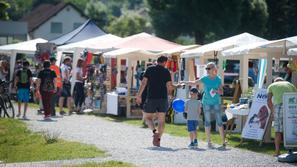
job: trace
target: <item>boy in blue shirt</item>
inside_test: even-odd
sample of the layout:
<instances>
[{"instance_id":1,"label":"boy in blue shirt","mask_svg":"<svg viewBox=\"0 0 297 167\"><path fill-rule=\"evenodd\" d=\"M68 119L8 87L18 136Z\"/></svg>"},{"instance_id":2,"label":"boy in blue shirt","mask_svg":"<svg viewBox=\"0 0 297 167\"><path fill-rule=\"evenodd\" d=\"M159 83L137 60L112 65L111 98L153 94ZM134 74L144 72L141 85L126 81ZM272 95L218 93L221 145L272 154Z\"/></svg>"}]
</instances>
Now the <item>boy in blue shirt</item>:
<instances>
[{"instance_id":1,"label":"boy in blue shirt","mask_svg":"<svg viewBox=\"0 0 297 167\"><path fill-rule=\"evenodd\" d=\"M197 137L197 131L199 116L201 113L201 103L198 99L197 101L198 95L198 89L196 88L191 88L190 91L190 99L186 102L185 107L185 111L184 116L186 117L187 121L187 127L189 134L190 140L191 142L188 147L191 148L197 148L198 144Z\"/></svg>"}]
</instances>

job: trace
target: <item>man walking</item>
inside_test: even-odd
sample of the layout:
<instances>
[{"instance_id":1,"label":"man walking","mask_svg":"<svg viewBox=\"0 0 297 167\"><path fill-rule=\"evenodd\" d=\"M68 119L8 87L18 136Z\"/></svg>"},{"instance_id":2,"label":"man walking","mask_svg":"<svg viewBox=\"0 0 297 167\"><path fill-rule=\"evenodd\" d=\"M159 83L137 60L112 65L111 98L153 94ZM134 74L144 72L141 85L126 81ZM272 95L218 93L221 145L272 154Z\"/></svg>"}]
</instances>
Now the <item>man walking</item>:
<instances>
[{"instance_id":1,"label":"man walking","mask_svg":"<svg viewBox=\"0 0 297 167\"><path fill-rule=\"evenodd\" d=\"M18 112L17 117L20 117L21 115L21 106L23 102L24 104L24 108L23 119L26 120L27 120L26 113L30 95L30 88L32 81L32 73L30 69L29 68L29 63L27 60L23 62L23 67L19 70L18 70L16 74L16 78L14 83L14 87L17 88L18 107Z\"/></svg>"},{"instance_id":2,"label":"man walking","mask_svg":"<svg viewBox=\"0 0 297 167\"><path fill-rule=\"evenodd\" d=\"M289 82L280 77L279 77L274 80L274 82L267 88L268 93L268 97L267 102L272 114L274 119L275 139L275 152L274 156L278 156L280 153L280 144L283 134L283 94L287 92L297 92L297 90L295 86ZM272 99L273 96L273 101Z\"/></svg>"},{"instance_id":3,"label":"man walking","mask_svg":"<svg viewBox=\"0 0 297 167\"><path fill-rule=\"evenodd\" d=\"M147 99L144 105L144 118L148 126L153 132L153 145L160 147L160 143L161 137L164 131L165 125L165 114L168 108L168 95L172 90L175 86L173 85L171 80L170 73L165 67L168 58L164 56L160 56L157 60L158 64L148 67L143 77L137 97L136 102L141 105L142 99L142 93L147 85ZM154 116L154 113L156 113L158 121L158 130L156 130L153 120Z\"/></svg>"}]
</instances>

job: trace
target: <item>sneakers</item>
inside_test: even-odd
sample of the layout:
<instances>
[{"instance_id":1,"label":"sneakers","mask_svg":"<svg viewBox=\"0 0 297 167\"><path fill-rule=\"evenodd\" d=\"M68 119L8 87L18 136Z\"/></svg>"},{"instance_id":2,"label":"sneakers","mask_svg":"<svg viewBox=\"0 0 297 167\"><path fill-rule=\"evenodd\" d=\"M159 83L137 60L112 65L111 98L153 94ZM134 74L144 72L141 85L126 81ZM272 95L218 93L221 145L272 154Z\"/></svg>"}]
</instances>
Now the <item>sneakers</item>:
<instances>
[{"instance_id":1,"label":"sneakers","mask_svg":"<svg viewBox=\"0 0 297 167\"><path fill-rule=\"evenodd\" d=\"M193 143L195 148L199 147L198 146L198 141L194 141L194 143Z\"/></svg>"},{"instance_id":2,"label":"sneakers","mask_svg":"<svg viewBox=\"0 0 297 167\"><path fill-rule=\"evenodd\" d=\"M15 116L17 117L20 117L21 113L19 113Z\"/></svg>"},{"instance_id":3,"label":"sneakers","mask_svg":"<svg viewBox=\"0 0 297 167\"><path fill-rule=\"evenodd\" d=\"M153 138L153 145L159 147L160 147L160 137L159 133L154 133Z\"/></svg>"},{"instance_id":4,"label":"sneakers","mask_svg":"<svg viewBox=\"0 0 297 167\"><path fill-rule=\"evenodd\" d=\"M195 145L192 141L188 146L188 148L192 149L195 148Z\"/></svg>"},{"instance_id":5,"label":"sneakers","mask_svg":"<svg viewBox=\"0 0 297 167\"><path fill-rule=\"evenodd\" d=\"M60 111L60 115L65 115L65 112L64 111Z\"/></svg>"},{"instance_id":6,"label":"sneakers","mask_svg":"<svg viewBox=\"0 0 297 167\"><path fill-rule=\"evenodd\" d=\"M51 117L50 116L46 116L45 118L44 116L44 121L52 121Z\"/></svg>"},{"instance_id":7,"label":"sneakers","mask_svg":"<svg viewBox=\"0 0 297 167\"><path fill-rule=\"evenodd\" d=\"M21 118L24 120L29 120L25 115Z\"/></svg>"}]
</instances>

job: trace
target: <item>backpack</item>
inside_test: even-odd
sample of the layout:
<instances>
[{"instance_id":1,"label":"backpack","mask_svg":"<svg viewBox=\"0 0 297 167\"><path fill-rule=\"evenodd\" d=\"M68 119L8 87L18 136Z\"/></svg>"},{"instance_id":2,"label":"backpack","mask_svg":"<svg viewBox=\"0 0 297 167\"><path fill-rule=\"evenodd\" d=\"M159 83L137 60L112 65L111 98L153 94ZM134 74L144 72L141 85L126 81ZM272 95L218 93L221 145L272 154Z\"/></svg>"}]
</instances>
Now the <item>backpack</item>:
<instances>
[{"instance_id":1,"label":"backpack","mask_svg":"<svg viewBox=\"0 0 297 167\"><path fill-rule=\"evenodd\" d=\"M51 71L43 71L45 76L43 79L42 85L41 86L41 90L44 91L52 91L56 88L54 88L54 84L53 79L51 75Z\"/></svg>"},{"instance_id":2,"label":"backpack","mask_svg":"<svg viewBox=\"0 0 297 167\"><path fill-rule=\"evenodd\" d=\"M27 69L23 69L20 71L20 75L19 78L20 76L19 82L22 84L27 84L29 82L29 78Z\"/></svg>"}]
</instances>

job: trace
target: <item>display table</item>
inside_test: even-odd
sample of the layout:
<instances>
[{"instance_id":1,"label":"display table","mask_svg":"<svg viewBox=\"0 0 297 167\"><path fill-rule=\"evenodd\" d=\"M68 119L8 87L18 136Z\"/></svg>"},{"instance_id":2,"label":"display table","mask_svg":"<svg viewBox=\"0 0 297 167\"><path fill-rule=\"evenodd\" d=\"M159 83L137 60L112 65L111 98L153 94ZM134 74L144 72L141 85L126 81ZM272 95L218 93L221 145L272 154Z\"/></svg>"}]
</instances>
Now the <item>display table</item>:
<instances>
[{"instance_id":1,"label":"display table","mask_svg":"<svg viewBox=\"0 0 297 167\"><path fill-rule=\"evenodd\" d=\"M142 111L140 107L136 103L136 96L132 96L128 97L127 95L119 95L115 92L109 92L111 93L107 93L107 106L106 113L109 114L120 116L125 116L128 118L142 118Z\"/></svg>"},{"instance_id":2,"label":"display table","mask_svg":"<svg viewBox=\"0 0 297 167\"><path fill-rule=\"evenodd\" d=\"M111 93L107 93L107 109L106 113L109 114L115 115L119 115L118 110L118 94L117 94L114 92L109 92Z\"/></svg>"},{"instance_id":3,"label":"display table","mask_svg":"<svg viewBox=\"0 0 297 167\"><path fill-rule=\"evenodd\" d=\"M236 124L240 126L236 126L235 132L241 132L245 123L245 122L250 110L248 107L248 104L241 104L243 105L236 106L233 108L228 108L225 110L225 114L226 114L228 120L233 119L235 119ZM237 120L239 121L236 121Z\"/></svg>"}]
</instances>

